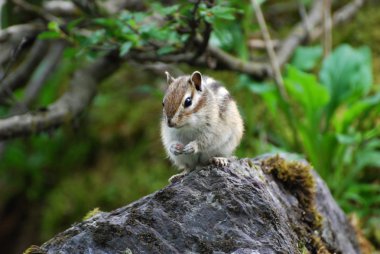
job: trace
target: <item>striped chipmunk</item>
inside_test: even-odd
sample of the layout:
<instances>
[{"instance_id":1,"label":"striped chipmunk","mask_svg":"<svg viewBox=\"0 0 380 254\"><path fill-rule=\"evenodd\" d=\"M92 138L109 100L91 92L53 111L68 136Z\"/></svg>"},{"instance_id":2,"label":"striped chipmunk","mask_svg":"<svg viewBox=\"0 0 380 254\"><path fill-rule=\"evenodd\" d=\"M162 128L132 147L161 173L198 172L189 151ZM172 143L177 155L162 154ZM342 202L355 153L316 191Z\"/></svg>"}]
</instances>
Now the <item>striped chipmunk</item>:
<instances>
[{"instance_id":1,"label":"striped chipmunk","mask_svg":"<svg viewBox=\"0 0 380 254\"><path fill-rule=\"evenodd\" d=\"M161 136L163 144L168 155L172 162L183 172L180 174L172 176L168 181L172 182L180 178L189 171L199 166L204 166L211 163L220 166L227 166L229 162L229 158L235 149L239 144L244 132L243 122L235 102L226 88L212 78L206 76L202 76L199 71L195 71L191 76L181 76L174 79L167 71L166 73L168 86L163 101L163 115L161 123Z\"/></svg>"}]
</instances>

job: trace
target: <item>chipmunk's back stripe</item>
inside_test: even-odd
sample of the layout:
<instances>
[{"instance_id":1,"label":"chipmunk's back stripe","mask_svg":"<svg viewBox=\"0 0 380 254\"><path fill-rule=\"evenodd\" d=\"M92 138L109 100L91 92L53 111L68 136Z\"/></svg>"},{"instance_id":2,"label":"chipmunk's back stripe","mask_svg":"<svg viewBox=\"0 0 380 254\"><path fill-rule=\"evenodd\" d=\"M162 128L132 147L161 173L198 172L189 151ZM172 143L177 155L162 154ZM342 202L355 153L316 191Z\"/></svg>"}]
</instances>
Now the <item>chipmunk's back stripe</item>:
<instances>
[{"instance_id":1,"label":"chipmunk's back stripe","mask_svg":"<svg viewBox=\"0 0 380 254\"><path fill-rule=\"evenodd\" d=\"M227 95L226 93L222 99L221 99L219 103L220 103L219 106L219 116L220 118L224 118L225 114L225 113L227 110L231 101L232 101L232 98L230 94L228 92Z\"/></svg>"},{"instance_id":2,"label":"chipmunk's back stripe","mask_svg":"<svg viewBox=\"0 0 380 254\"><path fill-rule=\"evenodd\" d=\"M213 82L209 84L210 89L215 93L213 94L216 94L218 90L222 87L221 84L213 80L211 81Z\"/></svg>"}]
</instances>

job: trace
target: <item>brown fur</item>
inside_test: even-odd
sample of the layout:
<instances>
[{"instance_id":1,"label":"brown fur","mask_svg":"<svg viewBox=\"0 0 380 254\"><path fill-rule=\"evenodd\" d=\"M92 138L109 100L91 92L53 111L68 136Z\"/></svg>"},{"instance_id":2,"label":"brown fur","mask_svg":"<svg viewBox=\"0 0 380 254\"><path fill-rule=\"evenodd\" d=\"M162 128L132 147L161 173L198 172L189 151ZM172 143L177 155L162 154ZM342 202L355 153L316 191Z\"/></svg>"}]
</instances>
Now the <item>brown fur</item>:
<instances>
[{"instance_id":1,"label":"brown fur","mask_svg":"<svg viewBox=\"0 0 380 254\"><path fill-rule=\"evenodd\" d=\"M172 118L175 114L177 110L182 102L183 97L188 89L189 83L184 80L189 78L187 77L184 77L177 79L169 85L166 95L164 99L164 109L166 114L168 118Z\"/></svg>"},{"instance_id":2,"label":"brown fur","mask_svg":"<svg viewBox=\"0 0 380 254\"><path fill-rule=\"evenodd\" d=\"M203 94L198 103L194 108L192 112L190 113L195 113L199 111L205 104L207 100L207 96L208 92L207 89Z\"/></svg>"}]
</instances>

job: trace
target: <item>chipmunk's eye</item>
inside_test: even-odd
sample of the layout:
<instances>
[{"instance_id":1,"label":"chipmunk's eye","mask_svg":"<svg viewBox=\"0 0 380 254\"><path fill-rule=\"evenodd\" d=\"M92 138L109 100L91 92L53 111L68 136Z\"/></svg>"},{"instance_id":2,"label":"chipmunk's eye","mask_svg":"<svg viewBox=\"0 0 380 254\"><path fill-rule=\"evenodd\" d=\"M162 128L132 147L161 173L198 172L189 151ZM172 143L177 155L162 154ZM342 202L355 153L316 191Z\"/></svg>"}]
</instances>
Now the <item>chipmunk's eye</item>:
<instances>
[{"instance_id":1,"label":"chipmunk's eye","mask_svg":"<svg viewBox=\"0 0 380 254\"><path fill-rule=\"evenodd\" d=\"M184 103L184 107L186 108L190 106L191 106L192 102L192 101L191 97L187 97Z\"/></svg>"},{"instance_id":2,"label":"chipmunk's eye","mask_svg":"<svg viewBox=\"0 0 380 254\"><path fill-rule=\"evenodd\" d=\"M164 100L162 103L163 108L165 104L164 105Z\"/></svg>"}]
</instances>

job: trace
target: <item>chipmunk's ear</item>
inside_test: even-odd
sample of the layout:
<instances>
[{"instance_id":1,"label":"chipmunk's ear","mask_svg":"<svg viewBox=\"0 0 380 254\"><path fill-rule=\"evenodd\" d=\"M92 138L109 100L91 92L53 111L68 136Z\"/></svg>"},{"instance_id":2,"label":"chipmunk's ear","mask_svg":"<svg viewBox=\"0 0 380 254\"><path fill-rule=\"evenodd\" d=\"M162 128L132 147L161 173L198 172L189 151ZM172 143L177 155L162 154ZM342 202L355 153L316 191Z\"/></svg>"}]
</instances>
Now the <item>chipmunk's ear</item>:
<instances>
[{"instance_id":1,"label":"chipmunk's ear","mask_svg":"<svg viewBox=\"0 0 380 254\"><path fill-rule=\"evenodd\" d=\"M191 82L195 87L198 91L202 91L202 76L200 72L199 71L195 71L191 76L190 80Z\"/></svg>"},{"instance_id":2,"label":"chipmunk's ear","mask_svg":"<svg viewBox=\"0 0 380 254\"><path fill-rule=\"evenodd\" d=\"M167 77L167 84L170 85L174 80L174 78L170 75L168 71L165 71L165 73Z\"/></svg>"}]
</instances>

